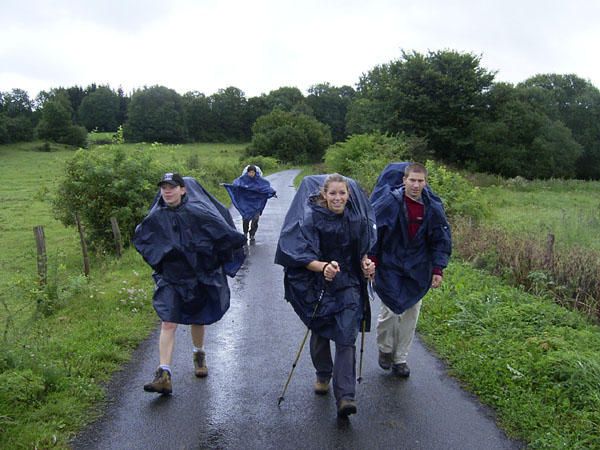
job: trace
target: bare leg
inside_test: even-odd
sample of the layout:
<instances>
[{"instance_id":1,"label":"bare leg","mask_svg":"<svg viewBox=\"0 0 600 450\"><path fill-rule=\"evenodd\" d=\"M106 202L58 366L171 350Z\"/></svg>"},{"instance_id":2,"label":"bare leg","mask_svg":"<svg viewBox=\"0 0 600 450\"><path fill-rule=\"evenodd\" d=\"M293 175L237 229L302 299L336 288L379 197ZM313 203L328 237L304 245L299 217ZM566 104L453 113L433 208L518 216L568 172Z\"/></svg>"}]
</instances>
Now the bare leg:
<instances>
[{"instance_id":1,"label":"bare leg","mask_svg":"<svg viewBox=\"0 0 600 450\"><path fill-rule=\"evenodd\" d=\"M177 327L177 323L167 322L162 322L161 326L161 330L159 340L159 355L160 365L165 365L170 366L171 364L175 341L175 332Z\"/></svg>"},{"instance_id":2,"label":"bare leg","mask_svg":"<svg viewBox=\"0 0 600 450\"><path fill-rule=\"evenodd\" d=\"M191 329L192 341L194 346L200 349L203 348L204 343L205 327L204 325L197 325L193 324L191 325Z\"/></svg>"}]
</instances>

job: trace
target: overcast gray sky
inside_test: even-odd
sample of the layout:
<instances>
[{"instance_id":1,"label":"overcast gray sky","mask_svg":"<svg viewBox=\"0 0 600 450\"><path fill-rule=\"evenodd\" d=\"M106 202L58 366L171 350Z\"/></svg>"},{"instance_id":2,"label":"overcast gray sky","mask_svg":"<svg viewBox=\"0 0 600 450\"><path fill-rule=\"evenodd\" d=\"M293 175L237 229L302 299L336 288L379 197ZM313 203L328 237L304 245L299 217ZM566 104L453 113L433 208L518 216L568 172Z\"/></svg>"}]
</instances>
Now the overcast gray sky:
<instances>
[{"instance_id":1,"label":"overcast gray sky","mask_svg":"<svg viewBox=\"0 0 600 450\"><path fill-rule=\"evenodd\" d=\"M34 98L40 90L77 85L84 87L93 82L122 88L128 93L135 88L160 84L184 93L193 89L210 95L220 89L235 85L250 98L283 86L296 86L304 92L313 84L328 82L335 86L355 85L361 75L374 67L399 58L402 50L423 52L449 49L481 55L482 67L497 72L496 80L516 83L539 73L574 73L600 87L600 2L593 0L498 0L205 0L138 1L124 0L53 1L48 0L0 0L0 91L23 88Z\"/></svg>"}]
</instances>

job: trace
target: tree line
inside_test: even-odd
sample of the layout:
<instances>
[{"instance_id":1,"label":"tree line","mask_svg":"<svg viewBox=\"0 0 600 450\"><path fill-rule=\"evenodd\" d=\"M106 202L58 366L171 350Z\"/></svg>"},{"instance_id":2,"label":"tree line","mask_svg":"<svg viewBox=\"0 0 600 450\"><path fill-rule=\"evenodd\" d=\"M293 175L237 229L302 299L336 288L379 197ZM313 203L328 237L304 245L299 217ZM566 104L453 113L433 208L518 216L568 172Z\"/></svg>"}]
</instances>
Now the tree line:
<instances>
[{"instance_id":1,"label":"tree line","mask_svg":"<svg viewBox=\"0 0 600 450\"><path fill-rule=\"evenodd\" d=\"M122 123L124 139L130 142L250 142L249 153L273 156L283 161L302 162L319 161L330 144L346 140L349 136L373 132L421 138L430 154L438 160L471 170L494 173L510 177L600 179L600 91L588 81L575 75L539 74L517 84L494 82L496 73L483 68L479 56L450 50L426 52L403 52L400 58L375 67L361 76L355 87L345 86L338 87L325 83L313 85L305 96L297 87L282 87L256 97L247 98L239 88L228 87L208 96L195 90L182 95L164 86L138 88L128 96L107 86L59 88L40 93L32 102L21 89L0 93L0 143L38 138L80 145L86 130L113 131Z\"/></svg>"}]
</instances>

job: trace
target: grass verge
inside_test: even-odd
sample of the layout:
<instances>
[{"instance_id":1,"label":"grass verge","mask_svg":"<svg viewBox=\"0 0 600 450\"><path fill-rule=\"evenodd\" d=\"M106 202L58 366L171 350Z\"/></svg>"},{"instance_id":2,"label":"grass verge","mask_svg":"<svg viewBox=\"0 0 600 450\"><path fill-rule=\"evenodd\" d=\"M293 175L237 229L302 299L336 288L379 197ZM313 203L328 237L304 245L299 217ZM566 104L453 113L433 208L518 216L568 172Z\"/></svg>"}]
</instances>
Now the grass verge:
<instances>
[{"instance_id":1,"label":"grass verge","mask_svg":"<svg viewBox=\"0 0 600 450\"><path fill-rule=\"evenodd\" d=\"M527 442L530 448L557 449L561 448L576 449L600 448L600 353L600 329L589 322L582 314L562 308L549 299L533 296L503 283L500 279L485 274L465 264L452 263L445 273L444 287L429 294L424 303L418 329L427 343L449 364L451 373L464 382L465 387L497 411L499 422L511 435Z\"/></svg>"}]
</instances>

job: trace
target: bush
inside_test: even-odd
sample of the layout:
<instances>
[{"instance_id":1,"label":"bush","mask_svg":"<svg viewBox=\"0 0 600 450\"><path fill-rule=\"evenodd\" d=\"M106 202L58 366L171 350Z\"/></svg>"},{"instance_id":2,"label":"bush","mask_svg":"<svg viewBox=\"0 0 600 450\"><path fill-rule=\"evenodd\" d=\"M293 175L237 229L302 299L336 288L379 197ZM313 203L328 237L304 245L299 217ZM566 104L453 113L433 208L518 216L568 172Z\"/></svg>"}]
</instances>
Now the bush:
<instances>
[{"instance_id":1,"label":"bush","mask_svg":"<svg viewBox=\"0 0 600 450\"><path fill-rule=\"evenodd\" d=\"M390 136L379 133L352 135L344 142L334 144L327 149L324 160L327 172L336 172L355 179L368 191L372 190L381 171L391 161L410 160L411 148L418 145L420 141L402 136Z\"/></svg>"},{"instance_id":2,"label":"bush","mask_svg":"<svg viewBox=\"0 0 600 450\"><path fill-rule=\"evenodd\" d=\"M75 225L74 216L78 212L85 228L87 237L92 248L101 249L114 248L114 242L110 221L111 216L117 217L124 244L127 246L136 226L148 212L148 208L157 191L156 182L166 170L162 165L140 150L127 155L122 149L113 147L104 147L100 150L88 151L79 150L67 163L65 176L59 183L57 195L53 201L53 208L56 216L64 225Z\"/></svg>"},{"instance_id":3,"label":"bush","mask_svg":"<svg viewBox=\"0 0 600 450\"><path fill-rule=\"evenodd\" d=\"M276 158L283 162L303 163L320 161L325 150L332 140L330 128L313 118L304 114L275 110L269 114L259 117L252 128L253 134L252 142L247 151L248 156L264 155Z\"/></svg>"},{"instance_id":4,"label":"bush","mask_svg":"<svg viewBox=\"0 0 600 450\"><path fill-rule=\"evenodd\" d=\"M88 134L86 128L82 126L72 126L67 129L65 134L62 136L58 142L76 147L83 148L87 148L87 138Z\"/></svg>"},{"instance_id":5,"label":"bush","mask_svg":"<svg viewBox=\"0 0 600 450\"><path fill-rule=\"evenodd\" d=\"M128 119L123 128L123 134L126 142L148 142L179 143L185 141L185 129L182 97L175 91L162 86L155 86L133 93L128 111Z\"/></svg>"},{"instance_id":6,"label":"bush","mask_svg":"<svg viewBox=\"0 0 600 450\"><path fill-rule=\"evenodd\" d=\"M468 180L456 172L451 171L444 166L430 160L425 163L428 171L428 183L436 194L442 198L447 215L451 217L461 216L479 220L490 215L490 207L484 199L480 196L478 187L474 187Z\"/></svg>"},{"instance_id":7,"label":"bush","mask_svg":"<svg viewBox=\"0 0 600 450\"><path fill-rule=\"evenodd\" d=\"M29 141L33 140L34 128L31 120L29 117L21 116L16 117L7 119L6 125L10 141L11 142L22 142Z\"/></svg>"},{"instance_id":8,"label":"bush","mask_svg":"<svg viewBox=\"0 0 600 450\"><path fill-rule=\"evenodd\" d=\"M369 192L373 189L379 175L387 164L394 161L409 161L414 159L416 155L422 155L425 144L423 140L402 135L392 136L377 133L350 136L344 143L338 143L328 148L325 157L326 171L331 172L337 172L355 179ZM479 219L486 216L489 212L489 208L484 200L480 198L478 188L472 186L470 182L456 172L452 172L443 166L428 160L426 164L429 173L428 182L431 188L443 199L448 216L465 216L475 219Z\"/></svg>"}]
</instances>

